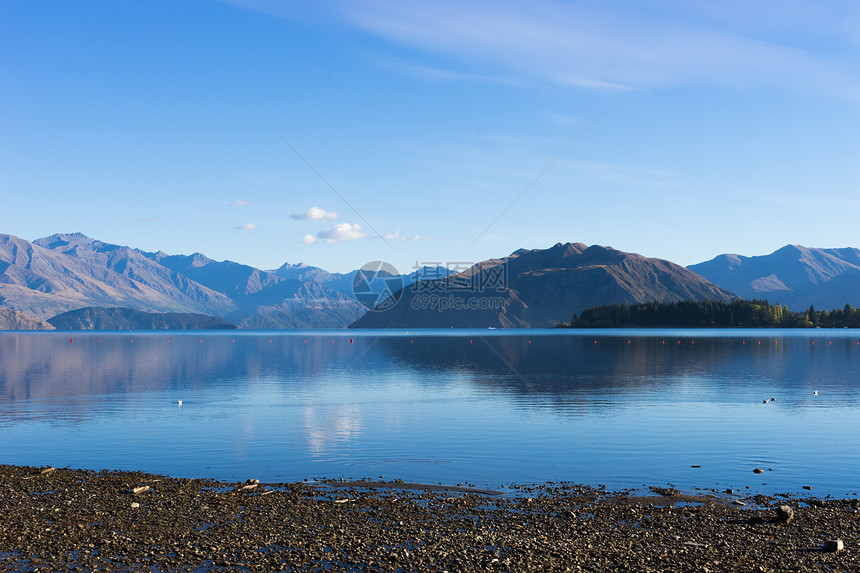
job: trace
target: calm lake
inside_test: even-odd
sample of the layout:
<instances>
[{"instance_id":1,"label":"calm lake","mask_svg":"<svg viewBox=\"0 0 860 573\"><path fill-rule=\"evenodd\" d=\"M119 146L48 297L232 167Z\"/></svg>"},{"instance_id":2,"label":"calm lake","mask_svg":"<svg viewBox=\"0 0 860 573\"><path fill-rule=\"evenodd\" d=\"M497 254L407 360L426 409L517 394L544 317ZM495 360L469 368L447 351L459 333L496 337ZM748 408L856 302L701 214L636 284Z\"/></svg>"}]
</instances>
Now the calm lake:
<instances>
[{"instance_id":1,"label":"calm lake","mask_svg":"<svg viewBox=\"0 0 860 573\"><path fill-rule=\"evenodd\" d=\"M626 330L570 331L433 330L429 331L186 332L0 333L0 462L21 465L142 470L184 477L211 477L224 480L294 481L319 478L379 478L443 484L469 483L480 487L565 480L615 489L672 485L680 489L709 488L798 493L810 485L814 495L854 496L860 487L860 332L845 330Z\"/></svg>"}]
</instances>

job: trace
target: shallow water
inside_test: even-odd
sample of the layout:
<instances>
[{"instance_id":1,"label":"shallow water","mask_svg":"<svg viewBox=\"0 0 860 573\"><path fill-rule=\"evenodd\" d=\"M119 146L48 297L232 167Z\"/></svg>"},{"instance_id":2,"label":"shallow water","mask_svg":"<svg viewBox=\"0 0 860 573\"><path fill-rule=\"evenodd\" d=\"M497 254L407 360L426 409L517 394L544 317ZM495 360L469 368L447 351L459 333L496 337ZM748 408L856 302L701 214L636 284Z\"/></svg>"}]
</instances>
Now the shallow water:
<instances>
[{"instance_id":1,"label":"shallow water","mask_svg":"<svg viewBox=\"0 0 860 573\"><path fill-rule=\"evenodd\" d=\"M860 412L857 389L860 382L860 332L845 330L749 330L475 331L441 330L416 332L392 331L77 333L0 333L0 459L1 463L141 470L180 476L235 480L292 481L322 477L371 478L498 487L506 484L566 481L620 488L670 484L680 489L706 488L799 493L806 484L817 495L850 496L860 488Z\"/></svg>"}]
</instances>

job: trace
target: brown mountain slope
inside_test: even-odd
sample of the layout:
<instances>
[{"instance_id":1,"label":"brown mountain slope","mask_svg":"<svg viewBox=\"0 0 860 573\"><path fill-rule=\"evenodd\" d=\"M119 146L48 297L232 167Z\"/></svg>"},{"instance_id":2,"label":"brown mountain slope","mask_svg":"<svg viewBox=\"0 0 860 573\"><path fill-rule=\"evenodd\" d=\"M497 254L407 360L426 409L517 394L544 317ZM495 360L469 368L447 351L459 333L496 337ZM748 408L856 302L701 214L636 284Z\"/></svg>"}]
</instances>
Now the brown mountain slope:
<instances>
[{"instance_id":1,"label":"brown mountain slope","mask_svg":"<svg viewBox=\"0 0 860 573\"><path fill-rule=\"evenodd\" d=\"M13 236L0 234L0 305L45 319L69 310L90 306L127 306L143 310L166 311L183 311L190 310L167 294L103 266L48 249Z\"/></svg>"},{"instance_id":2,"label":"brown mountain slope","mask_svg":"<svg viewBox=\"0 0 860 573\"><path fill-rule=\"evenodd\" d=\"M79 233L57 234L44 238L35 240L33 244L64 254L78 261L109 269L124 276L172 301L173 306L162 310L176 310L222 316L231 312L237 308L232 300L225 294L206 287L191 278L164 266L146 256L137 250L129 247L106 243L88 237ZM136 304L131 307L139 308Z\"/></svg>"},{"instance_id":3,"label":"brown mountain slope","mask_svg":"<svg viewBox=\"0 0 860 573\"><path fill-rule=\"evenodd\" d=\"M391 310L369 312L351 326L356 328L545 327L552 326L589 307L602 304L709 299L727 301L736 296L674 263L600 246L588 247L581 243L559 244L548 249L520 250L505 258L484 261L464 272L444 280L419 282L399 292L399 302Z\"/></svg>"}]
</instances>

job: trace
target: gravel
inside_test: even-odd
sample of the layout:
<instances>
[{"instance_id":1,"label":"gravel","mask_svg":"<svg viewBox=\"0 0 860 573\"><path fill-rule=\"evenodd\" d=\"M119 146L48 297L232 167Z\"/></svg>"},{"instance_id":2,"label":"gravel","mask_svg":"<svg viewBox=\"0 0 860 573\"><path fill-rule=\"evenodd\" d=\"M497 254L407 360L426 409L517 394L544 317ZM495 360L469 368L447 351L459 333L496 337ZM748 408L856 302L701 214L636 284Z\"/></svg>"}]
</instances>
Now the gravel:
<instances>
[{"instance_id":1,"label":"gravel","mask_svg":"<svg viewBox=\"0 0 860 573\"><path fill-rule=\"evenodd\" d=\"M201 479L180 479L142 473L0 466L0 571L10 571L512 571L860 571L857 542L860 531L860 502L855 499L777 498L761 495L742 499L746 506L735 506L723 495L689 495L654 487L648 497L563 483L516 487L502 496L486 490L378 482L265 484L252 479L234 484ZM779 505L791 505L793 514L789 523L780 522ZM835 538L844 542L838 552L824 552L824 543Z\"/></svg>"}]
</instances>

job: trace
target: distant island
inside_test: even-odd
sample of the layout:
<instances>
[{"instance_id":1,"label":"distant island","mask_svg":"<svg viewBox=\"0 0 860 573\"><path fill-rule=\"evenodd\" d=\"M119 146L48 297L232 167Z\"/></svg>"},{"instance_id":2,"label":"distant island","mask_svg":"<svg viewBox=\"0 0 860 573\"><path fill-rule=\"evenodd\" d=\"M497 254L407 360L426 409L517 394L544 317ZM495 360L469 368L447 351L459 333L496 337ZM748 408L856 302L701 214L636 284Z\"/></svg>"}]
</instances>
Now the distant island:
<instances>
[{"instance_id":1,"label":"distant island","mask_svg":"<svg viewBox=\"0 0 860 573\"><path fill-rule=\"evenodd\" d=\"M47 320L56 330L187 330L236 329L236 326L220 318L200 314L188 313L152 313L129 308L117 308L87 307L58 315Z\"/></svg>"},{"instance_id":2,"label":"distant island","mask_svg":"<svg viewBox=\"0 0 860 573\"><path fill-rule=\"evenodd\" d=\"M830 311L816 311L813 306L802 312L792 312L786 306L778 304L772 305L766 300L749 300L740 299L728 302L710 300L702 301L652 302L629 305L619 304L596 306L582 311L580 315L574 315L569 322L558 324L559 328L609 328L630 327L719 328L742 327L765 328L860 328L860 311L846 304L844 308Z\"/></svg>"}]
</instances>

